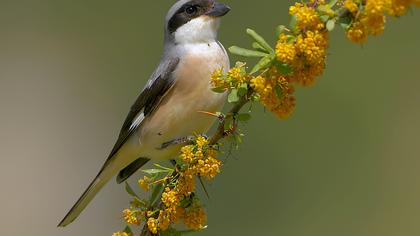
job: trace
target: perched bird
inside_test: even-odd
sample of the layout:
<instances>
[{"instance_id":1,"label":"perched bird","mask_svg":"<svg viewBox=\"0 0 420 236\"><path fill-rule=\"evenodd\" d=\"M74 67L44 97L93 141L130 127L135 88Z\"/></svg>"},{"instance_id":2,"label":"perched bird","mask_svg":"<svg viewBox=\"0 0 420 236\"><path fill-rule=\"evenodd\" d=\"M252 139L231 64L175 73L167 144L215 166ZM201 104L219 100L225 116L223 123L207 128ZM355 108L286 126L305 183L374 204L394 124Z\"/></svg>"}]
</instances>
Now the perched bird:
<instances>
[{"instance_id":1,"label":"perched bird","mask_svg":"<svg viewBox=\"0 0 420 236\"><path fill-rule=\"evenodd\" d=\"M201 111L215 112L220 110L224 104L226 94L215 93L211 90L210 79L213 72L218 69L228 70L230 66L228 56L223 46L217 39L217 35L221 17L228 13L230 9L227 5L210 0L179 0L171 8L166 16L165 25L164 51L161 61L132 107L123 125L115 145L106 161L96 177L58 226L63 227L74 221L106 183L117 174L117 183L123 182L147 162L151 160L156 161L175 159L182 145L178 141L192 134L199 134L207 132L216 119L215 118L198 112Z\"/></svg>"}]
</instances>

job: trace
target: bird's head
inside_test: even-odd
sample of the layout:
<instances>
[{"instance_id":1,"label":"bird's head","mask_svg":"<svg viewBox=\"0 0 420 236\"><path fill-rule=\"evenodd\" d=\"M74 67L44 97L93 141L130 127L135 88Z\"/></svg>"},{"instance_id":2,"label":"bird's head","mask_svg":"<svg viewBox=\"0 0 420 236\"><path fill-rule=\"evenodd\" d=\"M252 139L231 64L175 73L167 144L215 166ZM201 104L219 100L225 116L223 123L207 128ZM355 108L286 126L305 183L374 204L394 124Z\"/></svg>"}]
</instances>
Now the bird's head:
<instances>
[{"instance_id":1,"label":"bird's head","mask_svg":"<svg viewBox=\"0 0 420 236\"><path fill-rule=\"evenodd\" d=\"M180 0L173 5L166 16L166 30L165 28L166 39L176 44L199 43L205 43L213 41L216 39L219 26L220 18L225 15L230 11L230 7L224 4L216 2L215 0Z\"/></svg>"}]
</instances>

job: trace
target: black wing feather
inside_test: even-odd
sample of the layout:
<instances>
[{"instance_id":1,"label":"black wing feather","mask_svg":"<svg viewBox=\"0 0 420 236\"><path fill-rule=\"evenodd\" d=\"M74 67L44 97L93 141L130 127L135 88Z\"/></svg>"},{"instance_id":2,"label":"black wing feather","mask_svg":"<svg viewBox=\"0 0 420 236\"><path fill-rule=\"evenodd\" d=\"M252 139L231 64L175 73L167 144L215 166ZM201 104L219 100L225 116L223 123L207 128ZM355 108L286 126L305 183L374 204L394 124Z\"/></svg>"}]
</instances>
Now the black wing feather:
<instances>
[{"instance_id":1,"label":"black wing feather","mask_svg":"<svg viewBox=\"0 0 420 236\"><path fill-rule=\"evenodd\" d=\"M161 73L157 75L156 79L152 80L150 84L146 86L135 102L132 106L122 127L118 138L107 160L107 162L114 156L126 141L136 129L131 126L134 120L139 113L143 111L145 117L151 113L157 106L166 92L173 86L174 80L171 75L176 68L179 62L179 58L176 58L169 61L165 66Z\"/></svg>"}]
</instances>

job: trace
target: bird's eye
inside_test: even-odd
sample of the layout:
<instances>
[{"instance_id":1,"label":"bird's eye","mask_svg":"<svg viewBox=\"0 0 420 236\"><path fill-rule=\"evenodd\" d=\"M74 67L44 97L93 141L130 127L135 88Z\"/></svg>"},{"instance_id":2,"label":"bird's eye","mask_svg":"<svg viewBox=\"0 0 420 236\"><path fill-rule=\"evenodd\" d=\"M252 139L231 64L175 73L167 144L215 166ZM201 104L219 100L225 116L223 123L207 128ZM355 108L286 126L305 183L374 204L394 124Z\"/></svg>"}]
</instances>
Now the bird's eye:
<instances>
[{"instance_id":1,"label":"bird's eye","mask_svg":"<svg viewBox=\"0 0 420 236\"><path fill-rule=\"evenodd\" d=\"M186 8L185 11L188 15L192 15L196 14L197 10L198 10L196 6L190 6Z\"/></svg>"}]
</instances>

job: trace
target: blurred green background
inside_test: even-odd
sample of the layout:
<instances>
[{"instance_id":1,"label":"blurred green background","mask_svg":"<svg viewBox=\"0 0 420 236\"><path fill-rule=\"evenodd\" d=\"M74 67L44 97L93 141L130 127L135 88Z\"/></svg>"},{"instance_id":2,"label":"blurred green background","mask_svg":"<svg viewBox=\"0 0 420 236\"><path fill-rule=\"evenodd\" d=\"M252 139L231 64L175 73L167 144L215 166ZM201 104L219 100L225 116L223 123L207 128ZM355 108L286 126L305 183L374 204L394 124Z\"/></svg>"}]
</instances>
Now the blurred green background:
<instances>
[{"instance_id":1,"label":"blurred green background","mask_svg":"<svg viewBox=\"0 0 420 236\"><path fill-rule=\"evenodd\" d=\"M209 228L197 235L206 235L369 236L403 236L420 235L420 46L420 9L414 9L404 17L389 20L385 34L371 40L363 47L349 43L340 29L332 34L327 70L314 87L298 89L298 109L288 121L281 121L258 106L254 118L244 129L247 134L244 144L228 158L222 173L210 186L211 199L206 202L209 215ZM0 0L0 179L1 183L0 206L0 221L1 235L15 236L20 235L64 236L69 235L109 235L123 227L120 213L129 200L122 187L112 182L97 196L76 222L64 229L56 229L57 224L96 174L111 148L129 108L159 60L162 47L163 18L173 1L47 0ZM228 0L233 10L223 20L220 39L226 47L231 45L248 46L250 42L243 31L251 26L274 43L274 27L288 22L288 7L293 1L260 0L256 1Z\"/></svg>"}]
</instances>

